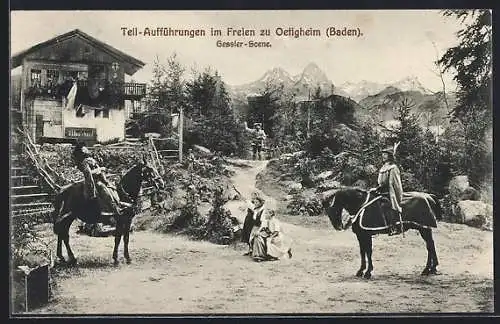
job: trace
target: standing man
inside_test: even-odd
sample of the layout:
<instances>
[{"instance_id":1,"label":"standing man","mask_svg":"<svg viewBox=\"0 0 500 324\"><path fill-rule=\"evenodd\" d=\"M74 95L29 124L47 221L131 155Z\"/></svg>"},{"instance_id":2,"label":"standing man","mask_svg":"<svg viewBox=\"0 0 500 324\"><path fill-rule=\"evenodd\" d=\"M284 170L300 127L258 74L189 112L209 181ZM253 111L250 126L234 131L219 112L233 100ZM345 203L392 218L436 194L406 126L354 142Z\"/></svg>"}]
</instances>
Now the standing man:
<instances>
[{"instance_id":1,"label":"standing man","mask_svg":"<svg viewBox=\"0 0 500 324\"><path fill-rule=\"evenodd\" d=\"M248 127L247 122L243 123L247 132L248 131L251 135L252 136L251 143L253 151L253 158L254 160L258 158L260 161L262 158L262 149L264 145L264 142L267 137L266 133L265 132L262 128L262 124L260 123L254 123L254 129Z\"/></svg>"}]
</instances>

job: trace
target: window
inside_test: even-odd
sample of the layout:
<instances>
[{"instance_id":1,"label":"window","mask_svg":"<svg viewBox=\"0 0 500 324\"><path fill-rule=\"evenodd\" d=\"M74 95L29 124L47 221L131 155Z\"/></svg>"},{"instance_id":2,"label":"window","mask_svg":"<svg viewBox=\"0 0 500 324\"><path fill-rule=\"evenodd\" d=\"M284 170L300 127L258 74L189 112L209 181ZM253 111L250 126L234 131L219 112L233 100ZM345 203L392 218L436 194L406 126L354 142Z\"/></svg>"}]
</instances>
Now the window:
<instances>
[{"instance_id":1,"label":"window","mask_svg":"<svg viewBox=\"0 0 500 324\"><path fill-rule=\"evenodd\" d=\"M102 110L98 109L95 109L94 112L94 117L97 118L102 116Z\"/></svg>"},{"instance_id":2,"label":"window","mask_svg":"<svg viewBox=\"0 0 500 324\"><path fill-rule=\"evenodd\" d=\"M79 71L77 76L78 80L87 80L88 78L88 72L86 71Z\"/></svg>"},{"instance_id":3,"label":"window","mask_svg":"<svg viewBox=\"0 0 500 324\"><path fill-rule=\"evenodd\" d=\"M102 116L104 118L109 118L109 109L105 109L101 112L103 113Z\"/></svg>"},{"instance_id":4,"label":"window","mask_svg":"<svg viewBox=\"0 0 500 324\"><path fill-rule=\"evenodd\" d=\"M50 85L55 85L58 83L59 75L59 71L55 70L47 70L47 84Z\"/></svg>"},{"instance_id":5,"label":"window","mask_svg":"<svg viewBox=\"0 0 500 324\"><path fill-rule=\"evenodd\" d=\"M41 84L41 70L37 69L32 69L30 78L31 84L32 86L36 86Z\"/></svg>"}]
</instances>

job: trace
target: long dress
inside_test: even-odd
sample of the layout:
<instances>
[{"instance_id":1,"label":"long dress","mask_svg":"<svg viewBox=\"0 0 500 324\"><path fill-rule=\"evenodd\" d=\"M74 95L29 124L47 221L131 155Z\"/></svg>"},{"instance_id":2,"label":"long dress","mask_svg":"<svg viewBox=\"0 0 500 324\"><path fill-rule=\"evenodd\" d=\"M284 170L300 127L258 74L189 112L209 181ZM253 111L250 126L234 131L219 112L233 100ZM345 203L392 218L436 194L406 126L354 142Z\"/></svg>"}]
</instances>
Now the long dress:
<instances>
[{"instance_id":1,"label":"long dress","mask_svg":"<svg viewBox=\"0 0 500 324\"><path fill-rule=\"evenodd\" d=\"M385 163L381 168L379 172L378 179L378 184L381 188L381 193L389 198L391 204L391 208L398 212L402 212L401 204L403 193L402 185L401 180L399 168L395 164L391 163Z\"/></svg>"},{"instance_id":2,"label":"long dress","mask_svg":"<svg viewBox=\"0 0 500 324\"><path fill-rule=\"evenodd\" d=\"M384 204L382 210L386 220L390 223L393 224L399 220L399 216L402 211L401 202L402 202L403 192L399 168L393 163L387 162L380 169L378 177L378 184L380 188L381 195L387 198L389 204ZM386 208L385 205L389 205Z\"/></svg>"},{"instance_id":3,"label":"long dress","mask_svg":"<svg viewBox=\"0 0 500 324\"><path fill-rule=\"evenodd\" d=\"M269 235L267 231L268 227L268 222L264 214L265 210L263 206L262 207L255 209L253 213L255 222L250 234L249 242L251 249L251 255L253 259L258 260L262 260L266 258L267 254L266 239Z\"/></svg>"},{"instance_id":4,"label":"long dress","mask_svg":"<svg viewBox=\"0 0 500 324\"><path fill-rule=\"evenodd\" d=\"M99 169L99 166L93 157L87 157L80 163L78 167L84 174L86 191L86 197L91 199L98 198L101 206L102 206L104 211L110 211L116 214L120 214L120 210L119 205L120 199L116 190L107 180L104 174L100 172L95 173L94 171Z\"/></svg>"},{"instance_id":5,"label":"long dress","mask_svg":"<svg viewBox=\"0 0 500 324\"><path fill-rule=\"evenodd\" d=\"M271 232L271 236L267 240L267 254L272 257L277 258L281 258L287 254L291 250L292 240L282 232L279 220L273 217L269 220L268 225L269 231Z\"/></svg>"}]
</instances>

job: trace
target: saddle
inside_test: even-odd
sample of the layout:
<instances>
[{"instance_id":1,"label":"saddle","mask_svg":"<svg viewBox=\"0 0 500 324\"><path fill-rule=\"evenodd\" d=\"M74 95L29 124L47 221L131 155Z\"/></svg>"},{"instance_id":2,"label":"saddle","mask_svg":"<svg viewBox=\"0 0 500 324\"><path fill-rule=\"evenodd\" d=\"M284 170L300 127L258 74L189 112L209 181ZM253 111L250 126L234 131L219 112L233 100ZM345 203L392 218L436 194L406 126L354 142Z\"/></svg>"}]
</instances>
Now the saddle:
<instances>
[{"instance_id":1,"label":"saddle","mask_svg":"<svg viewBox=\"0 0 500 324\"><path fill-rule=\"evenodd\" d=\"M387 229L394 224L399 221L399 216L398 212L392 209L390 200L384 194L375 194L366 201L360 209L355 217L356 218L360 217L359 223L362 228L368 230L383 230Z\"/></svg>"}]
</instances>

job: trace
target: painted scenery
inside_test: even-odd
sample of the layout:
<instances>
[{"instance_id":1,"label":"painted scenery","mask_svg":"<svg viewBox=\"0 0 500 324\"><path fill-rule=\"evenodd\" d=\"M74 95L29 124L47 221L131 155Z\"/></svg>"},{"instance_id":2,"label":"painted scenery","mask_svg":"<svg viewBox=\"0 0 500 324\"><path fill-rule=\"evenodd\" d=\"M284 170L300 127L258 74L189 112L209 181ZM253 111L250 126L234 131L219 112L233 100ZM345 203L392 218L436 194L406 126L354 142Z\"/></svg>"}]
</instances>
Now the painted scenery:
<instances>
[{"instance_id":1,"label":"painted scenery","mask_svg":"<svg viewBox=\"0 0 500 324\"><path fill-rule=\"evenodd\" d=\"M468 313L493 313L493 302L492 43L491 10L368 11L342 11L94 11L11 11L10 182L10 217L11 313L36 315L157 314L164 315L251 314Z\"/></svg>"}]
</instances>

